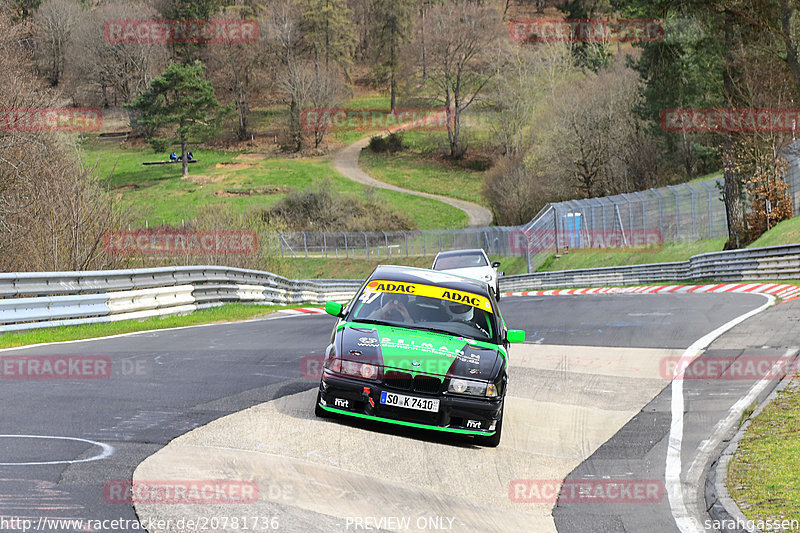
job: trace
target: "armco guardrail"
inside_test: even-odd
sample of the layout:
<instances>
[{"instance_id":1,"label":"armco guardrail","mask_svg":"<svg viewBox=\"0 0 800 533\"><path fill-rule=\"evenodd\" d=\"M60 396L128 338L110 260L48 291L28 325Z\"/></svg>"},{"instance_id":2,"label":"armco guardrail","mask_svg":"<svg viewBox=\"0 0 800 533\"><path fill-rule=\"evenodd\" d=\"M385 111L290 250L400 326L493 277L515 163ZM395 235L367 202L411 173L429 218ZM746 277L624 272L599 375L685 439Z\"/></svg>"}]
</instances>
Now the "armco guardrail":
<instances>
[{"instance_id":1,"label":"armco guardrail","mask_svg":"<svg viewBox=\"0 0 800 533\"><path fill-rule=\"evenodd\" d=\"M0 331L13 331L65 325L105 322L187 312L228 302L243 302L273 304L307 303L322 304L327 300L348 301L363 282L356 280L290 280L267 272L221 267L169 267L149 269L81 272L13 273L0 274Z\"/></svg>"},{"instance_id":2,"label":"armco guardrail","mask_svg":"<svg viewBox=\"0 0 800 533\"><path fill-rule=\"evenodd\" d=\"M241 302L283 304L300 303L322 304L327 300L348 301L362 284L361 280L292 280L266 272L212 266L85 272L21 273L0 274L0 332L66 325L112 321L188 312L228 302ZM538 273L503 277L500 283L502 293L551 288L633 285L649 283L711 280L728 282L800 279L800 243L792 245L696 255L689 261Z\"/></svg>"},{"instance_id":3,"label":"armco guardrail","mask_svg":"<svg viewBox=\"0 0 800 533\"><path fill-rule=\"evenodd\" d=\"M800 279L800 243L790 245L702 254L692 257L689 261L561 271L543 272L501 278L501 291L507 292L568 287L585 287L631 285L660 282L673 282L711 280L725 282Z\"/></svg>"}]
</instances>

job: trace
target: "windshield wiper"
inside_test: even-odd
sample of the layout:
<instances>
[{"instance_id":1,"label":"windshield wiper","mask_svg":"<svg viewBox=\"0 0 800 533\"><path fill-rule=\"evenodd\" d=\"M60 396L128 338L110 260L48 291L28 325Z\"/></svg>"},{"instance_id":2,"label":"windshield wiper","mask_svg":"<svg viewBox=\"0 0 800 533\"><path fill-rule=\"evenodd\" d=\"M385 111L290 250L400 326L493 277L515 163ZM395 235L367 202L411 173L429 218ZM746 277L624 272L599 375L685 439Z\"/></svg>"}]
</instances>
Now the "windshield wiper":
<instances>
[{"instance_id":1,"label":"windshield wiper","mask_svg":"<svg viewBox=\"0 0 800 533\"><path fill-rule=\"evenodd\" d=\"M360 323L377 325L392 326L396 326L396 324L378 320L370 319L365 319L355 318L351 322Z\"/></svg>"}]
</instances>

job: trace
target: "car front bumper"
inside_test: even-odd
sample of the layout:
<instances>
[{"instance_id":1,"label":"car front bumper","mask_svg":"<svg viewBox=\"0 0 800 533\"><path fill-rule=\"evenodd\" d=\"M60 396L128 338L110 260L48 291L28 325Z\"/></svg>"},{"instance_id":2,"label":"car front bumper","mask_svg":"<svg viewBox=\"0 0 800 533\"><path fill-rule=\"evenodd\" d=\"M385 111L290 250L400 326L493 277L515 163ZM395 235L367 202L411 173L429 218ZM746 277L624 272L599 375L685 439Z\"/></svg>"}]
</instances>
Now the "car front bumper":
<instances>
[{"instance_id":1,"label":"car front bumper","mask_svg":"<svg viewBox=\"0 0 800 533\"><path fill-rule=\"evenodd\" d=\"M434 395L411 392L386 387L377 382L370 382L332 373L325 370L320 385L320 407L329 412L413 427L468 435L489 436L494 435L496 425L502 414L503 398L475 398L438 394ZM439 400L439 412L429 412L379 404L383 391L422 398Z\"/></svg>"}]
</instances>

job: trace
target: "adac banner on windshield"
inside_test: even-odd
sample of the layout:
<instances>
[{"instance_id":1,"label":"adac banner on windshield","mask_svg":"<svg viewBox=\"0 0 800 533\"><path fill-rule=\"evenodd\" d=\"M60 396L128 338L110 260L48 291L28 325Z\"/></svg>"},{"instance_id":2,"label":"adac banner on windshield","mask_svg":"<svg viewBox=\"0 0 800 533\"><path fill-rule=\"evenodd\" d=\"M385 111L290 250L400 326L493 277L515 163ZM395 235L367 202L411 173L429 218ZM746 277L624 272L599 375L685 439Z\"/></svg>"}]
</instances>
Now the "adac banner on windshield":
<instances>
[{"instance_id":1,"label":"adac banner on windshield","mask_svg":"<svg viewBox=\"0 0 800 533\"><path fill-rule=\"evenodd\" d=\"M378 280L373 280L366 286L365 291L406 294L411 295L434 298L465 304L492 313L493 311L491 304L488 298L468 292L423 284L410 283L394 281Z\"/></svg>"}]
</instances>

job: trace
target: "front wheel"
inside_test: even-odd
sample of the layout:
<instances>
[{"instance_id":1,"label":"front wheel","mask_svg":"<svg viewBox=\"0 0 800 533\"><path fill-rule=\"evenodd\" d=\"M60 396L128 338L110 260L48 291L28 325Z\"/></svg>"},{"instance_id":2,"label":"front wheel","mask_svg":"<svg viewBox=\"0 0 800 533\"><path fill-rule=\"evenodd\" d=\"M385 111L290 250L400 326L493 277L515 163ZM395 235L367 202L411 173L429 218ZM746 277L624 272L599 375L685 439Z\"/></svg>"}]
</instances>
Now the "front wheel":
<instances>
[{"instance_id":1,"label":"front wheel","mask_svg":"<svg viewBox=\"0 0 800 533\"><path fill-rule=\"evenodd\" d=\"M501 438L503 417L503 413L501 411L501 415L496 425L496 430L494 434L490 436L486 437L477 437L479 444L488 447L496 447L499 445Z\"/></svg>"}]
</instances>

